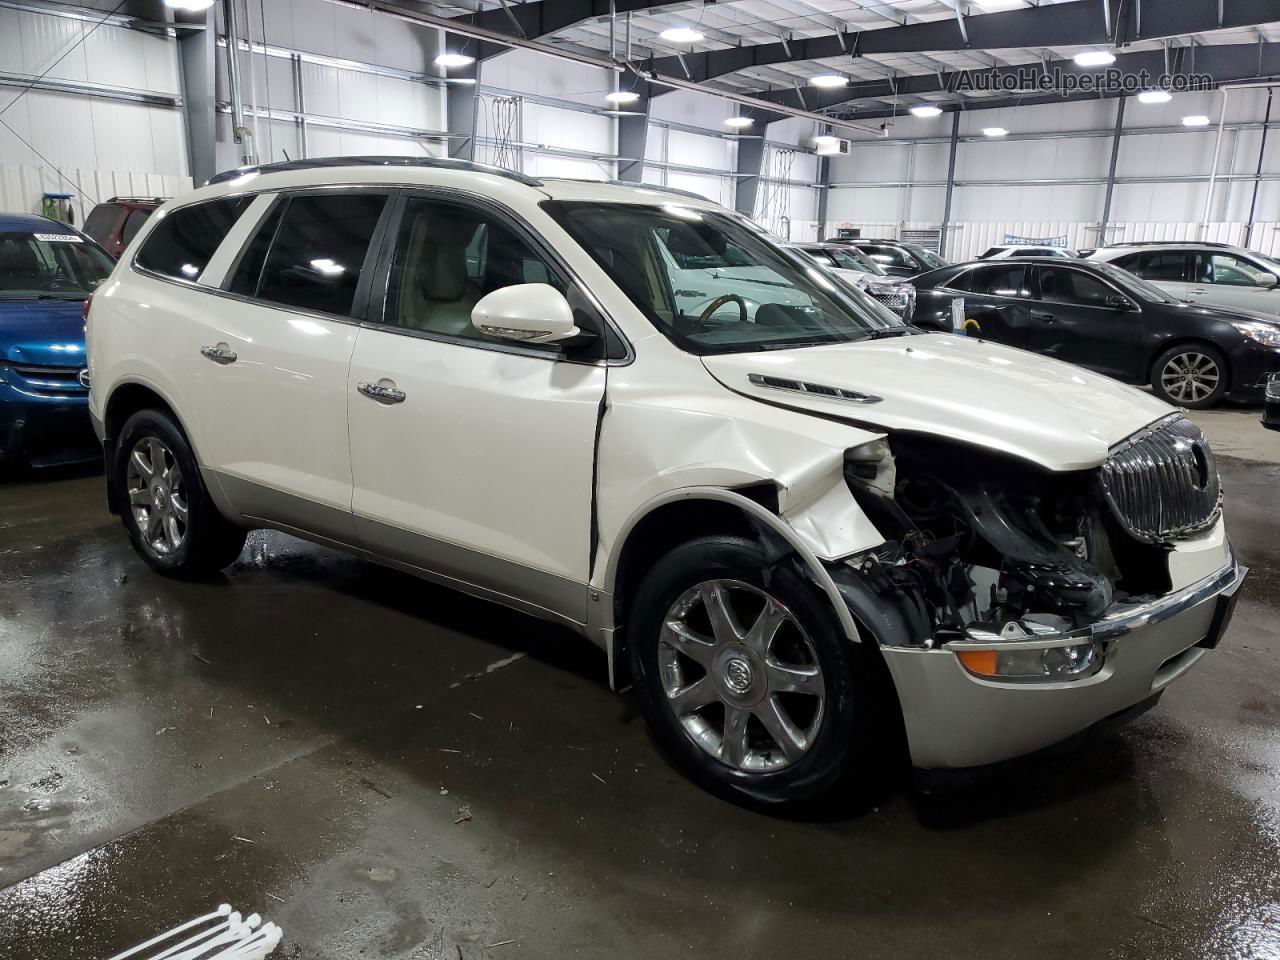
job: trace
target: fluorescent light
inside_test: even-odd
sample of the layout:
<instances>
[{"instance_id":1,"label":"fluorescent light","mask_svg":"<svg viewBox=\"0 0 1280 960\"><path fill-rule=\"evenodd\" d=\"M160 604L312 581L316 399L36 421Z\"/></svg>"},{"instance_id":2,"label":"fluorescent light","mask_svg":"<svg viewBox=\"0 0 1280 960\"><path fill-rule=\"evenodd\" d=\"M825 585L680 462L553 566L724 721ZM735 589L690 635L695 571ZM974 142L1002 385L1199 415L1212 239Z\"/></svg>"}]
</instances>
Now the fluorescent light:
<instances>
[{"instance_id":1,"label":"fluorescent light","mask_svg":"<svg viewBox=\"0 0 1280 960\"><path fill-rule=\"evenodd\" d=\"M1145 104L1157 104L1169 102L1172 98L1171 94L1168 91L1160 89L1153 89L1140 92L1137 96L1138 101Z\"/></svg>"},{"instance_id":2,"label":"fluorescent light","mask_svg":"<svg viewBox=\"0 0 1280 960\"><path fill-rule=\"evenodd\" d=\"M1209 117L1204 115L1190 115L1182 117L1182 125L1189 127L1200 127L1207 126L1210 122Z\"/></svg>"},{"instance_id":3,"label":"fluorescent light","mask_svg":"<svg viewBox=\"0 0 1280 960\"><path fill-rule=\"evenodd\" d=\"M640 97L639 93L632 91L614 91L609 93L605 97L606 101L613 104L628 104L636 102Z\"/></svg>"},{"instance_id":4,"label":"fluorescent light","mask_svg":"<svg viewBox=\"0 0 1280 960\"><path fill-rule=\"evenodd\" d=\"M835 74L828 74L811 77L808 82L812 86L825 89L832 89L846 86L848 82L848 78L844 76Z\"/></svg>"},{"instance_id":5,"label":"fluorescent light","mask_svg":"<svg viewBox=\"0 0 1280 960\"><path fill-rule=\"evenodd\" d=\"M724 122L727 126L738 129L749 127L753 124L752 118L741 116L733 116L725 119Z\"/></svg>"},{"instance_id":6,"label":"fluorescent light","mask_svg":"<svg viewBox=\"0 0 1280 960\"><path fill-rule=\"evenodd\" d=\"M939 116L943 112L941 108L930 104L922 104L911 107L909 112L916 117L925 118L931 118Z\"/></svg>"},{"instance_id":7,"label":"fluorescent light","mask_svg":"<svg viewBox=\"0 0 1280 960\"><path fill-rule=\"evenodd\" d=\"M1116 56L1108 50L1093 50L1079 52L1072 58L1078 66L1087 67L1106 66L1115 62Z\"/></svg>"},{"instance_id":8,"label":"fluorescent light","mask_svg":"<svg viewBox=\"0 0 1280 960\"><path fill-rule=\"evenodd\" d=\"M820 145L831 145L839 143L839 138L833 135L819 135L814 137L814 141L815 146Z\"/></svg>"},{"instance_id":9,"label":"fluorescent light","mask_svg":"<svg viewBox=\"0 0 1280 960\"><path fill-rule=\"evenodd\" d=\"M164 0L164 5L173 9L186 12L200 12L206 10L212 6L214 0Z\"/></svg>"},{"instance_id":10,"label":"fluorescent light","mask_svg":"<svg viewBox=\"0 0 1280 960\"><path fill-rule=\"evenodd\" d=\"M704 35L696 30L686 27L675 27L664 30L659 34L660 38L672 43L689 44L700 42L704 39Z\"/></svg>"},{"instance_id":11,"label":"fluorescent light","mask_svg":"<svg viewBox=\"0 0 1280 960\"><path fill-rule=\"evenodd\" d=\"M1002 127L988 127L981 130L984 136L995 138L1007 136L1008 130Z\"/></svg>"},{"instance_id":12,"label":"fluorescent light","mask_svg":"<svg viewBox=\"0 0 1280 960\"><path fill-rule=\"evenodd\" d=\"M439 55L435 58L434 62L436 66L444 68L457 68L469 66L475 62L475 58L461 53L451 53L447 52Z\"/></svg>"}]
</instances>

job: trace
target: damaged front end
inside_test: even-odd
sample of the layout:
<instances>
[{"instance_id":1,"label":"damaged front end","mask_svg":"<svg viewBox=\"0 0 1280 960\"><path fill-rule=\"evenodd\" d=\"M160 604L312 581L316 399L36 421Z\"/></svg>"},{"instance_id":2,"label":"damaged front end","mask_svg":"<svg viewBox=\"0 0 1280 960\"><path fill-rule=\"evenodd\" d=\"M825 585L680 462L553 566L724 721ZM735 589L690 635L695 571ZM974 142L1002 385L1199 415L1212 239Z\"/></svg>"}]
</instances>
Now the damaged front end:
<instances>
[{"instance_id":1,"label":"damaged front end","mask_svg":"<svg viewBox=\"0 0 1280 960\"><path fill-rule=\"evenodd\" d=\"M869 627L883 646L950 650L975 677L1000 681L1072 681L1092 676L1104 669L1109 633L1100 627L1121 612L1155 602L1172 591L1169 560L1173 541L1216 524L1220 511L1219 482L1212 455L1193 424L1172 416L1118 446L1103 466L1087 470L1054 472L1010 456L928 435L901 432L847 451L844 474L853 496L886 542L830 569L850 611Z\"/></svg>"}]
</instances>

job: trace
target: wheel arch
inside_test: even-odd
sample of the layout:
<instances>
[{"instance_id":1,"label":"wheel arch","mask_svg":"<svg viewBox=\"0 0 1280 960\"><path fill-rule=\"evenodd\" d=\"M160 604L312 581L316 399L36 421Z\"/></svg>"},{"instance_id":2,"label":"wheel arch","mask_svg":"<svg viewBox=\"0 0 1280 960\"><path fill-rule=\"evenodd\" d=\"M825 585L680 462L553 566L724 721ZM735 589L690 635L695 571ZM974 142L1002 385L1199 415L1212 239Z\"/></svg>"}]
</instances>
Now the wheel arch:
<instances>
[{"instance_id":1,"label":"wheel arch","mask_svg":"<svg viewBox=\"0 0 1280 960\"><path fill-rule=\"evenodd\" d=\"M780 560L794 556L814 584L826 595L846 637L853 642L861 642L860 631L825 565L778 514L778 490L773 483L762 483L740 488L692 487L669 491L652 499L639 508L617 535L604 572L603 587L612 604L603 640L609 656L610 682L615 689L621 687L625 661L625 624L630 611L629 603L649 566L672 548L695 537L713 533L739 534L764 542Z\"/></svg>"},{"instance_id":2,"label":"wheel arch","mask_svg":"<svg viewBox=\"0 0 1280 960\"><path fill-rule=\"evenodd\" d=\"M116 442L122 427L132 415L143 409L158 409L172 419L191 446L198 465L201 459L190 432L174 405L153 382L137 379L130 379L119 382L113 386L103 405L103 442L108 504L110 510L114 515L120 512L119 492L116 488L113 466L116 453Z\"/></svg>"}]
</instances>

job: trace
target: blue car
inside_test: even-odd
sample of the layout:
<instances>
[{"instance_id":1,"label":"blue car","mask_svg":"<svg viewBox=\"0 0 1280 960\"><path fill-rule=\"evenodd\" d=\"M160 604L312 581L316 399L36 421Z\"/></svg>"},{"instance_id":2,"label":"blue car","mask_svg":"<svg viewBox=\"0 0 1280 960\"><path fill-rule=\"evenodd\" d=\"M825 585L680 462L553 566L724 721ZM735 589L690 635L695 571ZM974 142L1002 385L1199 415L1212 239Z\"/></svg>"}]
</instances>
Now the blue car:
<instances>
[{"instance_id":1,"label":"blue car","mask_svg":"<svg viewBox=\"0 0 1280 960\"><path fill-rule=\"evenodd\" d=\"M91 460L101 456L87 413L88 389L80 379L85 366L84 303L115 266L109 256L89 238L63 223L32 215L0 214L0 468L15 466L48 466Z\"/></svg>"}]
</instances>

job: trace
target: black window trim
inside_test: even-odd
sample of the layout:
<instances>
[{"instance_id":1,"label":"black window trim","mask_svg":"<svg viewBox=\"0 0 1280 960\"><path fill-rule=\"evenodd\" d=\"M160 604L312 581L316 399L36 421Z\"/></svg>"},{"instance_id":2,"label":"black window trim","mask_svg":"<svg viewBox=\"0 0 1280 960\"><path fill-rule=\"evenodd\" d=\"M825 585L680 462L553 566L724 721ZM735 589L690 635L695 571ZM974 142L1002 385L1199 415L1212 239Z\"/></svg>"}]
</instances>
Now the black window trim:
<instances>
[{"instance_id":1,"label":"black window trim","mask_svg":"<svg viewBox=\"0 0 1280 960\"><path fill-rule=\"evenodd\" d=\"M1024 283L1029 292L1027 297L980 293L970 290L963 290L944 285L941 289L945 289L960 296L970 295L1005 300L1034 302L1037 298L1029 294L1031 286L1029 273L1035 264L1016 264L1016 258L1004 258L1008 260L1014 260L1015 265L1021 266L1024 272ZM954 275L948 283L972 274L981 269L1000 269L1003 263L993 263L989 260L972 265Z\"/></svg>"},{"instance_id":2,"label":"black window trim","mask_svg":"<svg viewBox=\"0 0 1280 960\"><path fill-rule=\"evenodd\" d=\"M401 188L399 197L394 200L371 281L372 285L365 315L360 325L369 329L426 340L559 362L587 365L625 366L634 361L635 355L631 345L594 292L552 247L543 240L536 230L513 211L482 196L447 186L420 184ZM562 352L422 330L410 329L385 321L391 265L405 208L411 199L437 200L470 207L505 224L522 239L563 279L567 279L591 305L609 330L601 332L601 346L606 352L609 332L623 345L624 356L616 358L567 356Z\"/></svg>"}]
</instances>

